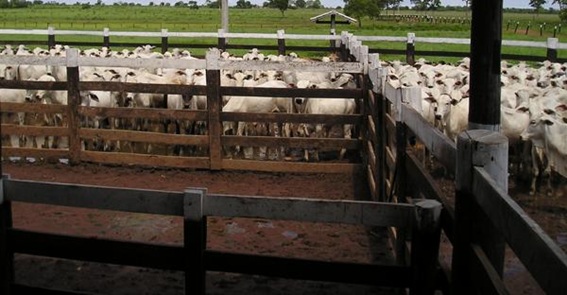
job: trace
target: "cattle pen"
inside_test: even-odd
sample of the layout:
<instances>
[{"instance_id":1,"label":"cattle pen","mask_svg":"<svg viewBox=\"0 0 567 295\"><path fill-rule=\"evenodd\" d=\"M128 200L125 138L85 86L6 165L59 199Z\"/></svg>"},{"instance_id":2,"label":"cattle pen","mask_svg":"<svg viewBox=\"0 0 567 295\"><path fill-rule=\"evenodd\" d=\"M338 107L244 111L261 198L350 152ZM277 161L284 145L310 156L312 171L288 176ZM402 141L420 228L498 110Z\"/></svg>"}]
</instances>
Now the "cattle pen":
<instances>
[{"instance_id":1,"label":"cattle pen","mask_svg":"<svg viewBox=\"0 0 567 295\"><path fill-rule=\"evenodd\" d=\"M361 171L366 177L370 193L367 201L322 201L208 194L206 190L193 188L180 192L164 192L19 181L3 177L0 201L0 262L1 294L27 293L36 289L13 283L13 253L26 253L45 256L186 271L186 293L204 294L205 271L223 271L270 275L297 279L338 281L405 288L416 294L432 294L437 290L447 294L461 294L460 290L475 289L481 294L508 294L502 280L501 246L508 244L547 294L559 294L566 288L567 260L564 252L508 197L502 177L507 161L504 139L495 132L472 130L461 135L457 144L429 125L415 109L420 107L416 88L393 88L384 82L385 76L377 55L361 42L365 38L344 34L340 36L320 36L321 41L336 38L340 43L335 49L343 60L335 63L266 63L255 61L227 61L220 59L220 50L208 50L205 60L144 60L143 66L206 69L207 86L157 85L79 81L79 68L85 66L141 66L137 60L104 59L78 56L78 50L70 50L65 57L0 57L1 64L48 64L67 67L67 82L0 81L1 88L67 90L69 98L68 106L2 103L2 112L66 114L68 125L56 127L17 126L12 124L2 124L2 134L65 136L69 138L69 149L53 149L2 147L2 157L32 157L38 159L68 159L71 165L82 162L219 170L238 170L284 172L350 173ZM213 252L206 248L206 217L213 215L361 224L388 228L395 247L396 265L357 265ZM183 247L166 247L23 231L12 227L11 202L27 202L183 216L185 237ZM357 87L353 89L257 89L220 86L220 70L227 69L290 70L321 71L352 73L357 79ZM220 108L224 95L341 98L356 98L358 111L355 115L257 114L222 113ZM208 110L122 109L84 107L79 105L80 92L86 90L127 91L190 95L207 95ZM349 124L357 125L354 139L298 138L224 135L221 126L224 121ZM235 145L299 148L348 149L360 156L347 162L301 162L230 159L223 155L223 147ZM102 116L127 118L176 119L208 122L208 132L203 135L186 135L103 129L83 128L80 123L81 116ZM92 137L105 139L206 147L207 155L186 157L89 151L81 149L81 142ZM409 144L414 138L418 139L451 174L455 175L457 208L441 190ZM451 266L438 261L440 230L448 237L455 250ZM279 42L278 52L285 52L285 42ZM243 36L227 34L221 37L234 38ZM343 272L354 274L346 277L336 275ZM96 253L87 249L108 249ZM219 40L219 48L226 44ZM148 257L140 262L139 256Z\"/></svg>"}]
</instances>

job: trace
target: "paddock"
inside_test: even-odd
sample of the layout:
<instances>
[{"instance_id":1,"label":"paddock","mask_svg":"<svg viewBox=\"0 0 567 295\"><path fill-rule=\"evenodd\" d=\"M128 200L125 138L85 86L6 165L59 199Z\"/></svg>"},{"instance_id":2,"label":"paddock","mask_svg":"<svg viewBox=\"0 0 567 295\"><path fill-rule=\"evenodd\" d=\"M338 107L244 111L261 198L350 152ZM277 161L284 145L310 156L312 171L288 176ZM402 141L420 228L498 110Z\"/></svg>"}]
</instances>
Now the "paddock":
<instances>
[{"instance_id":1,"label":"paddock","mask_svg":"<svg viewBox=\"0 0 567 295\"><path fill-rule=\"evenodd\" d=\"M69 137L69 149L61 151L2 149L3 156L68 159L73 166L85 161L94 163L222 170L351 174L355 172L363 174L369 188L362 201L319 201L299 199L274 200L268 197L223 196L192 188L182 192L166 192L80 186L45 182L23 182L7 178L3 180L2 224L0 253L4 265L13 266L13 253L29 253L55 257L185 270L185 292L204 293L207 271L218 270L247 273L265 271L267 265L291 265L289 269L296 279L337 281L336 273L356 273L359 280L351 283L407 288L412 292L432 294L436 289L448 294L453 287L449 272L475 270L471 282L485 294L506 294L495 245L508 244L545 292L555 294L564 289L567 266L565 254L510 198L502 187L500 165L467 162L474 158L470 146L484 146L497 161L508 161L501 158L501 138L490 133L468 132L458 146L437 130L430 127L411 106L412 89L389 89L384 84L376 55L368 55L369 49L354 38L345 37L349 60L332 65L309 65L309 70L329 70L353 73L358 76L358 89L352 90L308 93L312 97L355 97L359 102L359 112L356 116L314 118L303 115L273 115L235 116L219 113L220 96L240 91L260 95L260 91L219 87L218 70L239 65L221 62L213 51L204 62L180 65L207 69L210 84L203 88L147 86L145 91L183 94L189 92L208 95L208 112L187 111L183 118L210 121L208 136L189 139L162 134L155 141L208 146L209 156L205 158L175 158L146 155L117 155L79 150L80 137L93 134L78 127L77 115L111 113L116 117L163 116L148 110L133 115L119 110L83 110L71 99L68 108L41 109L42 112L64 113L68 115L69 128L35 128L2 126L2 131L34 135L45 134ZM221 255L208 250L204 239L208 215L281 219L361 224L386 228L394 246L395 265L362 266L250 256L227 255L221 264ZM12 226L10 203L25 202L177 215L184 218L183 230L186 234L181 248L169 249L171 257L163 261L135 260L136 254L165 250L159 247L101 240L96 246L91 239L22 232ZM219 121L226 120L263 120L276 122L328 120L334 123L356 123L359 128L359 138L331 144L322 139L297 141L279 138L274 143L266 138L239 139L221 135ZM249 140L255 144L345 148L357 151L361 156L356 163L303 163L247 161L222 158L221 146L227 144L246 144ZM478 206L484 214L454 207L446 198L408 146L410 134L416 136L449 172L453 172L460 187L457 196L469 196L470 206ZM68 81L46 85L55 89L67 89L71 98L76 97L82 89L124 90L141 85L89 83L78 81L78 67L96 64L101 61L71 55L66 58L49 58L54 63L68 66ZM437 262L441 229L453 245L461 248L451 266ZM80 251L71 251L74 245L108 248L123 254L118 257L103 257ZM492 238L482 234L471 237L468 229L476 219L489 219L483 232L492 224L496 233ZM13 269L7 268L0 277L5 295L20 287L13 284ZM3 88L22 87L47 87L42 83L0 81ZM417 222L417 214L430 214L432 229L424 229ZM38 111L23 106L3 104L3 111ZM293 276L282 267L270 268L270 275L285 277ZM278 96L308 95L297 89L282 89ZM147 135L124 133L126 139L140 141L147 140ZM472 214L470 218L454 221L461 214ZM119 138L97 130L97 136ZM179 114L159 111L169 117ZM39 244L59 247L32 247ZM89 196L79 200L74 195ZM247 68L261 65L248 63ZM303 273L302 268L315 271ZM155 61L161 66L167 61ZM166 198L172 202L161 203Z\"/></svg>"}]
</instances>

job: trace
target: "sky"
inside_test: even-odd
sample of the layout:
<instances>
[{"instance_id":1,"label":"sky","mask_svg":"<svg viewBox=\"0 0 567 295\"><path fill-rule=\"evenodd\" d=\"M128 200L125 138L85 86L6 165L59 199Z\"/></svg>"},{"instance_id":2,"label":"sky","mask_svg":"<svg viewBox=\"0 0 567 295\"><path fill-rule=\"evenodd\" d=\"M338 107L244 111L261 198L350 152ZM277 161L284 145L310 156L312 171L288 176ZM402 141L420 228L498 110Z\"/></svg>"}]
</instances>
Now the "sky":
<instances>
[{"instance_id":1,"label":"sky","mask_svg":"<svg viewBox=\"0 0 567 295\"><path fill-rule=\"evenodd\" d=\"M169 3L173 4L179 1L188 1L186 0L143 0L139 1L129 0L103 0L104 3L125 2L129 3L132 2L136 3L147 4L150 2L158 3L162 2ZM503 0L503 4L505 8L530 8L529 4L529 0ZM344 6L344 0L321 0L321 3L326 7L331 7ZM461 0L441 0L442 5L447 6L463 6L465 1ZM82 3L89 3L94 4L97 0L54 0L57 2L69 3L70 4L79 2ZM551 5L552 0L547 0L548 4L543 7L547 8L552 7L558 9L558 5ZM251 3L260 5L267 0L249 0ZM402 6L411 6L410 0L403 0ZM229 0L229 6L232 6L236 4L237 0ZM197 0L197 3L201 4L205 2L205 0ZM44 2L49 2L49 0L45 0Z\"/></svg>"}]
</instances>

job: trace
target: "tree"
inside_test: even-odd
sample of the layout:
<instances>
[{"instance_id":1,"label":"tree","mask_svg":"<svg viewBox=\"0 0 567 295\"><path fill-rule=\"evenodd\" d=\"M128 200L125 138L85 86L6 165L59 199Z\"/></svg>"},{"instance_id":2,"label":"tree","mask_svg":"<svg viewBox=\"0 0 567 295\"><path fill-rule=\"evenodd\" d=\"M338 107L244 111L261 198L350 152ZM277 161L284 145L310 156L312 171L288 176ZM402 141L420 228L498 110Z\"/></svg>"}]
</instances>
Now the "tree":
<instances>
[{"instance_id":1,"label":"tree","mask_svg":"<svg viewBox=\"0 0 567 295\"><path fill-rule=\"evenodd\" d=\"M282 14L283 17L284 15L285 10L287 10L289 6L289 0L269 0L268 2L264 2L263 5L263 7L272 8L276 8L280 10Z\"/></svg>"},{"instance_id":2,"label":"tree","mask_svg":"<svg viewBox=\"0 0 567 295\"><path fill-rule=\"evenodd\" d=\"M319 9L323 7L320 1L321 0L307 0L306 3L306 8L317 9Z\"/></svg>"},{"instance_id":3,"label":"tree","mask_svg":"<svg viewBox=\"0 0 567 295\"><path fill-rule=\"evenodd\" d=\"M306 4L305 0L296 0L295 3L295 7L300 8L306 8Z\"/></svg>"},{"instance_id":4,"label":"tree","mask_svg":"<svg viewBox=\"0 0 567 295\"><path fill-rule=\"evenodd\" d=\"M529 4L533 9L534 7L534 11L538 16L539 14L539 13L543 8L543 6L546 2L546 0L530 0L529 3Z\"/></svg>"},{"instance_id":5,"label":"tree","mask_svg":"<svg viewBox=\"0 0 567 295\"><path fill-rule=\"evenodd\" d=\"M218 0L206 0L204 5L206 6L204 7L211 8L220 8L220 1Z\"/></svg>"},{"instance_id":6,"label":"tree","mask_svg":"<svg viewBox=\"0 0 567 295\"><path fill-rule=\"evenodd\" d=\"M384 2L375 0L344 0L345 2L344 13L353 17L358 20L359 27L363 26L362 25L362 17L367 16L373 18L379 16L381 10L384 6Z\"/></svg>"},{"instance_id":7,"label":"tree","mask_svg":"<svg viewBox=\"0 0 567 295\"><path fill-rule=\"evenodd\" d=\"M238 0L236 4L236 8L246 9L250 9L251 8L255 6L249 1L243 0Z\"/></svg>"}]
</instances>

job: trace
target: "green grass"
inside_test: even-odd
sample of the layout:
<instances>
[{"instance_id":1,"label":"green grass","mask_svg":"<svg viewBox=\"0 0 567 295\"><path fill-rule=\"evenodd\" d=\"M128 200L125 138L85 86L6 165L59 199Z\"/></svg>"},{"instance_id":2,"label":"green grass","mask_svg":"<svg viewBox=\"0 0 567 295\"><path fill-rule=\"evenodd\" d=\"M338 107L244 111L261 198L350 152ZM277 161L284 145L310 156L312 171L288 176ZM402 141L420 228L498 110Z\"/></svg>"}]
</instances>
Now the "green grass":
<instances>
[{"instance_id":1,"label":"green grass","mask_svg":"<svg viewBox=\"0 0 567 295\"><path fill-rule=\"evenodd\" d=\"M195 11L186 7L136 6L91 6L87 9L77 6L56 6L42 5L19 9L0 9L0 28L35 29L45 29L51 25L57 30L102 30L107 26L111 31L142 31L159 32L163 29L167 29L171 32L216 32L220 27L220 10L202 8ZM329 25L312 23L309 18L328 11L328 9L307 9L287 10L283 16L277 9L230 9L230 32L257 33L273 33L282 28L289 34L329 34ZM456 23L398 22L391 20L362 18L362 27L355 24L347 25L337 24L337 32L348 31L356 35L387 36L406 36L408 32L413 32L419 37L437 37L470 38L470 24ZM559 17L555 14L542 14L538 15L518 13L505 13L503 21L503 40L514 40L544 41L553 36L553 27L559 25ZM441 45L417 43L416 50L442 50L468 52L470 47L462 45ZM545 49L503 47L501 52L520 54L545 56ZM111 42L160 43L159 39L149 39L130 37L111 37ZM459 18L470 17L470 12L458 11L441 11L430 14L436 17ZM57 36L57 42L82 41L86 42L103 41L91 36ZM275 45L277 41L261 39L251 40L232 39L233 44ZM181 39L171 38L169 42L194 44L203 43L217 44L215 39ZM0 36L0 43L4 40L31 40L46 41L46 36L5 36ZM382 42L366 44L374 48L405 48L405 43L394 43ZM286 40L287 45L312 45L326 46L327 41L306 41ZM567 40L567 29L556 32L559 39ZM540 37L539 25L545 22L547 26ZM559 57L567 59L567 52L559 51ZM415 11L401 11L396 14L415 14ZM425 57L432 60L452 60L445 58ZM529 34L525 34L527 23L531 24ZM516 22L520 22L518 29L514 32ZM204 51L196 49L198 56ZM383 56L384 59L400 57Z\"/></svg>"}]
</instances>

